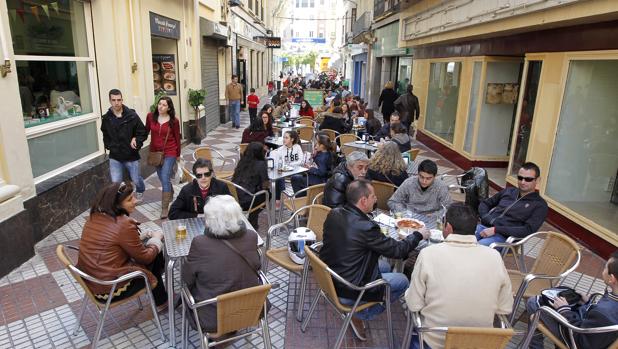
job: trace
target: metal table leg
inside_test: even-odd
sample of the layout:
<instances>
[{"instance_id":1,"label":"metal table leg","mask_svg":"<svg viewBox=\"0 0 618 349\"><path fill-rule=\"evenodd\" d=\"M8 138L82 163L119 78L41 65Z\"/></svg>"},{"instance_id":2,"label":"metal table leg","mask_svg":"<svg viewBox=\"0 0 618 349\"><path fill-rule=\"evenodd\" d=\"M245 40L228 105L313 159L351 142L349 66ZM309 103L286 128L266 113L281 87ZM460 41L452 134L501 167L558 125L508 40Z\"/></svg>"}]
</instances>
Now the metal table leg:
<instances>
[{"instance_id":1,"label":"metal table leg","mask_svg":"<svg viewBox=\"0 0 618 349\"><path fill-rule=\"evenodd\" d=\"M270 224L277 224L276 211L276 180L270 180L271 186L271 197L270 210L269 214L271 218L271 220Z\"/></svg>"},{"instance_id":2,"label":"metal table leg","mask_svg":"<svg viewBox=\"0 0 618 349\"><path fill-rule=\"evenodd\" d=\"M174 303L174 274L174 268L176 260L168 257L168 261L166 265L166 288L168 296L168 316L169 332L170 346L175 347L176 343L175 338Z\"/></svg>"}]
</instances>

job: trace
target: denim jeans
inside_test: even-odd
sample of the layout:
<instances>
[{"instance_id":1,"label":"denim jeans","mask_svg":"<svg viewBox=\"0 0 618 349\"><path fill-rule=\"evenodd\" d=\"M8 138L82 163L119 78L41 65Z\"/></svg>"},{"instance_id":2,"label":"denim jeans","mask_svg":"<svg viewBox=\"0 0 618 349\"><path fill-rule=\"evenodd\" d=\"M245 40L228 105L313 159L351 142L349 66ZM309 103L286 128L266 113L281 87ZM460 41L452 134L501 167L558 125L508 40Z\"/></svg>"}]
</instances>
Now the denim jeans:
<instances>
[{"instance_id":1,"label":"denim jeans","mask_svg":"<svg viewBox=\"0 0 618 349\"><path fill-rule=\"evenodd\" d=\"M231 100L230 99L228 109L229 107L229 112L230 118L234 127L239 127L240 125L240 100Z\"/></svg>"},{"instance_id":2,"label":"denim jeans","mask_svg":"<svg viewBox=\"0 0 618 349\"><path fill-rule=\"evenodd\" d=\"M420 337L415 333L413 333L411 338L410 345L409 349L420 349ZM424 349L431 349L431 348L425 341L424 344Z\"/></svg>"},{"instance_id":3,"label":"denim jeans","mask_svg":"<svg viewBox=\"0 0 618 349\"><path fill-rule=\"evenodd\" d=\"M123 162L110 158L110 176L112 182L123 182L123 172L125 167L128 171L131 179L136 188L136 192L141 193L145 192L145 185L143 179L140 174L139 160L131 161L123 161Z\"/></svg>"},{"instance_id":4,"label":"denim jeans","mask_svg":"<svg viewBox=\"0 0 618 349\"><path fill-rule=\"evenodd\" d=\"M476 230L475 234L479 244L486 246L488 246L493 243L497 242L501 243L506 241L506 237L505 236L498 233L486 238L482 238L480 235L481 231L482 231L487 228L486 226L479 224L478 224L476 228Z\"/></svg>"},{"instance_id":5,"label":"denim jeans","mask_svg":"<svg viewBox=\"0 0 618 349\"><path fill-rule=\"evenodd\" d=\"M409 286L409 282L403 273L392 273L390 265L385 261L379 259L379 269L383 279L387 281L390 286L390 299L391 303L397 301L405 292ZM385 306L381 304L377 304L354 314L355 317L362 320L371 320L386 310ZM344 305L352 306L356 300L351 299L339 298L340 302ZM359 304L365 303L362 300Z\"/></svg>"},{"instance_id":6,"label":"denim jeans","mask_svg":"<svg viewBox=\"0 0 618 349\"><path fill-rule=\"evenodd\" d=\"M281 194L285 189L285 178L279 178L281 179L277 179L276 182L275 189L276 187L275 198L276 200L280 200L281 196Z\"/></svg>"},{"instance_id":7,"label":"denim jeans","mask_svg":"<svg viewBox=\"0 0 618 349\"><path fill-rule=\"evenodd\" d=\"M162 185L162 192L172 192L173 190L171 182L171 178L174 166L176 161L176 157L172 156L165 156L162 166L157 167L156 171L159 179Z\"/></svg>"},{"instance_id":8,"label":"denim jeans","mask_svg":"<svg viewBox=\"0 0 618 349\"><path fill-rule=\"evenodd\" d=\"M540 319L547 329L558 338L561 338L561 336L558 323L552 318L542 313ZM544 336L537 330L534 335L530 343L529 348L534 349L544 349L543 338ZM539 307L537 303L538 296L535 296L528 299L526 303L526 310L529 317L537 311Z\"/></svg>"}]
</instances>

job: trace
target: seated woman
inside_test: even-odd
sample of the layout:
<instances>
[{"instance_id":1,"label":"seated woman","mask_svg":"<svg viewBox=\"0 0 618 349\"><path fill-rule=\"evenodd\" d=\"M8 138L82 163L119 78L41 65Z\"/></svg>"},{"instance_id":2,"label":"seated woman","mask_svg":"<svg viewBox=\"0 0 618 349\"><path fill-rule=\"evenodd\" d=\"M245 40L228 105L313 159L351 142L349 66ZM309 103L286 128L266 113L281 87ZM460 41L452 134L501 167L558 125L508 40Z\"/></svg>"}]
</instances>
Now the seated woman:
<instances>
[{"instance_id":1,"label":"seated woman","mask_svg":"<svg viewBox=\"0 0 618 349\"><path fill-rule=\"evenodd\" d=\"M368 177L374 180L390 183L396 186L400 186L408 177L406 170L407 168L397 144L393 142L388 142L379 148L370 160L368 171Z\"/></svg>"},{"instance_id":2,"label":"seated woman","mask_svg":"<svg viewBox=\"0 0 618 349\"><path fill-rule=\"evenodd\" d=\"M108 281L137 270L146 272L158 310L166 309L167 302L167 296L161 276L165 263L161 252L163 245L163 234L159 231L141 233L137 222L128 216L135 210L137 202L134 193L134 186L130 183L110 183L99 191L91 207L89 219L85 223L81 237L77 268L98 279ZM145 287L144 279L136 278L118 285L111 301L117 301L130 297ZM105 303L108 298L112 286L105 286L86 281L87 285L98 300ZM141 240L148 239L145 244Z\"/></svg>"},{"instance_id":3,"label":"seated woman","mask_svg":"<svg viewBox=\"0 0 618 349\"><path fill-rule=\"evenodd\" d=\"M268 137L273 136L273 131L270 125L270 118L267 112L262 112L259 118L255 118L252 122L249 127L244 130L241 139L241 143L259 142L263 144L265 143L265 138Z\"/></svg>"},{"instance_id":4,"label":"seated woman","mask_svg":"<svg viewBox=\"0 0 618 349\"><path fill-rule=\"evenodd\" d=\"M247 147L236 167L231 181L254 193L269 188L268 180L269 181L265 152L261 143L255 142L251 142ZM239 202L243 210L247 210L251 207L252 196L238 190L238 196ZM257 232L258 226L258 216L261 210L256 210L249 215L249 222ZM255 200L252 207L257 206L265 201L265 196L260 194Z\"/></svg>"},{"instance_id":5,"label":"seated woman","mask_svg":"<svg viewBox=\"0 0 618 349\"><path fill-rule=\"evenodd\" d=\"M309 186L325 183L330 175L334 167L335 151L335 145L326 134L317 134L314 149L312 156L312 162L306 165L309 169L306 176L303 174L299 174L291 176L291 183L295 193Z\"/></svg>"},{"instance_id":6,"label":"seated woman","mask_svg":"<svg viewBox=\"0 0 618 349\"><path fill-rule=\"evenodd\" d=\"M280 101L279 105L275 107L272 116L275 122L279 121L279 119L289 111L289 107L287 99Z\"/></svg>"},{"instance_id":7,"label":"seated woman","mask_svg":"<svg viewBox=\"0 0 618 349\"><path fill-rule=\"evenodd\" d=\"M299 115L302 117L309 117L313 119L314 117L314 112L312 107L307 100L302 100L301 105L299 112Z\"/></svg>"},{"instance_id":8,"label":"seated woman","mask_svg":"<svg viewBox=\"0 0 618 349\"><path fill-rule=\"evenodd\" d=\"M366 123L365 124L366 129L366 133L370 135L371 137L375 137L378 132L382 127L382 126L379 120L375 118L373 109L366 109L365 112Z\"/></svg>"},{"instance_id":9,"label":"seated woman","mask_svg":"<svg viewBox=\"0 0 618 349\"><path fill-rule=\"evenodd\" d=\"M270 152L270 157L274 159L278 163L282 163L286 166L295 167L302 165L304 152L301 147L300 139L296 131L291 130L284 133L282 146ZM285 189L285 178L277 179L275 197L277 201L277 206L278 206L282 191Z\"/></svg>"},{"instance_id":10,"label":"seated woman","mask_svg":"<svg viewBox=\"0 0 618 349\"><path fill-rule=\"evenodd\" d=\"M170 220L192 218L204 213L203 208L207 200L212 197L218 195L231 195L229 190L226 184L214 178L212 162L208 160L199 158L195 162L193 166L192 171L196 178L191 182L184 186L171 206L168 218Z\"/></svg>"},{"instance_id":11,"label":"seated woman","mask_svg":"<svg viewBox=\"0 0 618 349\"><path fill-rule=\"evenodd\" d=\"M390 124L390 130L391 142L394 142L399 148L399 152L401 153L409 151L411 148L411 139L407 132L406 128L403 124L400 123L396 124Z\"/></svg>"},{"instance_id":12,"label":"seated woman","mask_svg":"<svg viewBox=\"0 0 618 349\"><path fill-rule=\"evenodd\" d=\"M182 268L182 280L188 287L196 302L212 298L227 293L259 285L260 283L257 271L260 267L260 261L257 249L257 234L248 230L243 221L241 208L235 201L233 197L226 195L213 197L205 204L205 227L204 235L197 236L192 240L190 249ZM197 310L200 325L204 331L212 333L217 332L217 325L216 304L201 307ZM192 326L196 329L193 316L188 316ZM242 256L226 244L230 243Z\"/></svg>"},{"instance_id":13,"label":"seated woman","mask_svg":"<svg viewBox=\"0 0 618 349\"><path fill-rule=\"evenodd\" d=\"M264 112L266 112L272 120L272 118L273 108L271 104L265 104L260 111L258 115L260 115ZM272 122L271 123L272 125Z\"/></svg>"}]
</instances>

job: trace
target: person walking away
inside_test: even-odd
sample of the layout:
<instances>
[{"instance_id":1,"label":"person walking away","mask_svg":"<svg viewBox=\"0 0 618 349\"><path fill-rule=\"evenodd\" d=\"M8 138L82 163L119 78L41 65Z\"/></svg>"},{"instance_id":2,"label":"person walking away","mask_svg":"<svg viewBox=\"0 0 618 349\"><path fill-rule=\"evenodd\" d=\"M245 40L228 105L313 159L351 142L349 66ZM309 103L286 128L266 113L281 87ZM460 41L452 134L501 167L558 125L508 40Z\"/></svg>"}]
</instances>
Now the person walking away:
<instances>
[{"instance_id":1,"label":"person walking away","mask_svg":"<svg viewBox=\"0 0 618 349\"><path fill-rule=\"evenodd\" d=\"M240 103L243 97L242 92L242 85L238 83L238 75L232 75L232 81L226 86L225 93L225 99L226 97L230 117L232 121L232 126L239 130L240 124Z\"/></svg>"},{"instance_id":2,"label":"person walking away","mask_svg":"<svg viewBox=\"0 0 618 349\"><path fill-rule=\"evenodd\" d=\"M147 137L147 133L143 123L137 113L123 104L123 97L121 91L117 89L113 89L109 91L109 99L111 106L103 116L100 129L103 135L104 149L109 150L110 166L110 173L111 181L120 183L123 179L123 172L125 168L128 170L131 180L136 187L136 199L141 202L145 189L145 185L143 179L140 174L140 169L139 162L140 158L139 151Z\"/></svg>"},{"instance_id":3,"label":"person walking away","mask_svg":"<svg viewBox=\"0 0 618 349\"><path fill-rule=\"evenodd\" d=\"M395 109L400 112L401 117L401 121L405 126L408 131L410 127L419 117L420 115L420 109L419 104L418 97L413 94L413 85L409 85L406 93L397 98L394 103Z\"/></svg>"},{"instance_id":4,"label":"person walking away","mask_svg":"<svg viewBox=\"0 0 618 349\"><path fill-rule=\"evenodd\" d=\"M384 123L390 123L390 117L392 113L395 109L394 103L399 96L394 90L392 81L388 81L385 85L383 90L381 92L378 102L378 106L381 106L381 110L383 117Z\"/></svg>"},{"instance_id":5,"label":"person walking away","mask_svg":"<svg viewBox=\"0 0 618 349\"><path fill-rule=\"evenodd\" d=\"M163 163L155 168L162 187L161 213L159 218L167 218L169 205L172 201L173 197L173 188L171 183L171 179L176 161L180 155L181 142L180 135L180 124L178 118L176 118L174 105L170 97L165 96L160 98L155 111L147 115L146 128L146 132L151 134L151 151L162 151L164 155Z\"/></svg>"},{"instance_id":6,"label":"person walking away","mask_svg":"<svg viewBox=\"0 0 618 349\"><path fill-rule=\"evenodd\" d=\"M260 101L258 96L255 94L255 90L256 89L252 88L250 90L250 94L247 98L248 108L250 117L250 121L251 121L257 117L257 109Z\"/></svg>"}]
</instances>

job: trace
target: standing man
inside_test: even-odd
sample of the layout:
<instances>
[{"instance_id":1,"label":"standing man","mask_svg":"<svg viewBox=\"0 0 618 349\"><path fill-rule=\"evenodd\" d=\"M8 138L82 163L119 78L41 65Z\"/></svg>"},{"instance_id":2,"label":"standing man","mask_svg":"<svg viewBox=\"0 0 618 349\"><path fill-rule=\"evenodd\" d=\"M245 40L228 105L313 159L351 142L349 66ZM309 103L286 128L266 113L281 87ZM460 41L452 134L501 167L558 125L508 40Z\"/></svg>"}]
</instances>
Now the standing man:
<instances>
[{"instance_id":1,"label":"standing man","mask_svg":"<svg viewBox=\"0 0 618 349\"><path fill-rule=\"evenodd\" d=\"M121 91L117 89L113 89L109 91L109 98L111 106L107 112L102 118L101 130L103 134L104 148L109 151L110 165L110 174L112 182L122 182L124 167L128 170L131 180L136 185L136 198L141 201L145 187L144 181L140 174L140 169L139 162L140 158L139 151L148 135L142 121L135 111L123 105L123 99Z\"/></svg>"},{"instance_id":2,"label":"standing man","mask_svg":"<svg viewBox=\"0 0 618 349\"><path fill-rule=\"evenodd\" d=\"M240 107L241 101L243 97L242 89L242 85L238 83L238 75L232 75L232 81L226 86L225 93L225 97L227 101L229 113L230 117L232 121L232 126L239 130L240 124Z\"/></svg>"},{"instance_id":3,"label":"standing man","mask_svg":"<svg viewBox=\"0 0 618 349\"><path fill-rule=\"evenodd\" d=\"M418 98L413 93L413 85L409 84L407 88L407 93L401 95L394 103L395 109L400 112L401 117L401 121L406 127L408 130L411 125L414 122L419 118L420 114L420 110Z\"/></svg>"}]
</instances>

